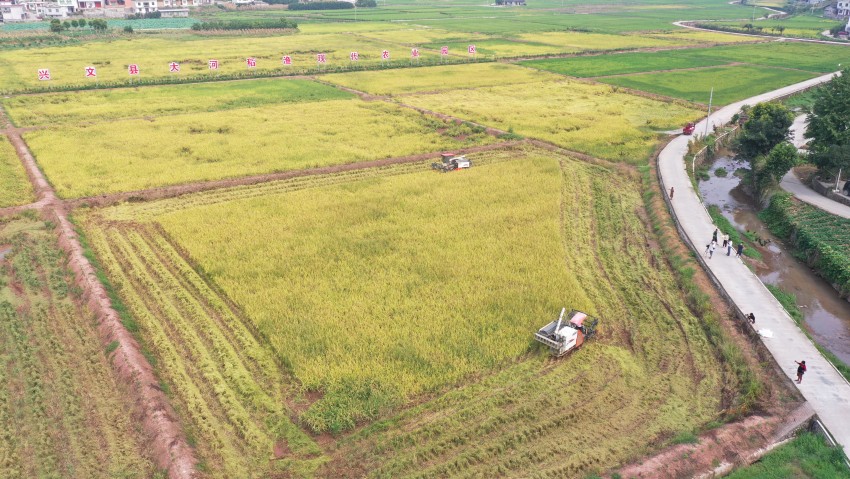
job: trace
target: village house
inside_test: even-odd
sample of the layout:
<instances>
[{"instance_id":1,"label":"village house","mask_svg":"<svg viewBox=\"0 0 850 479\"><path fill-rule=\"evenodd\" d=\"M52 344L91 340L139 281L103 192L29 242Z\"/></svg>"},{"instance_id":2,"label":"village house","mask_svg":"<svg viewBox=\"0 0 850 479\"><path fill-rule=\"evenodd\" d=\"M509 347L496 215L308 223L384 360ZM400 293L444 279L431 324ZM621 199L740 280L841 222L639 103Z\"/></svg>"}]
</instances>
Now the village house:
<instances>
[{"instance_id":1,"label":"village house","mask_svg":"<svg viewBox=\"0 0 850 479\"><path fill-rule=\"evenodd\" d=\"M846 19L850 18L850 0L839 0L839 1L829 5L824 8L824 17L830 18L841 19Z\"/></svg>"},{"instance_id":2,"label":"village house","mask_svg":"<svg viewBox=\"0 0 850 479\"><path fill-rule=\"evenodd\" d=\"M26 6L22 4L18 4L10 2L0 2L0 17L5 22L20 22L28 19Z\"/></svg>"}]
</instances>

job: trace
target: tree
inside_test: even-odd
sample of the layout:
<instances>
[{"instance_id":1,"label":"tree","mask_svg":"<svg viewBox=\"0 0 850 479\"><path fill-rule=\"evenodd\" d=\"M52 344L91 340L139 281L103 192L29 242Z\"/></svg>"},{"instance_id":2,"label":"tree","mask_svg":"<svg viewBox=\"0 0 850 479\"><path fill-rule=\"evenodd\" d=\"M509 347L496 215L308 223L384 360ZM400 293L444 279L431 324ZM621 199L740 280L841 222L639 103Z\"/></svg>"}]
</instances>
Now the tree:
<instances>
[{"instance_id":1,"label":"tree","mask_svg":"<svg viewBox=\"0 0 850 479\"><path fill-rule=\"evenodd\" d=\"M748 111L749 118L743 127L743 131L738 138L736 144L739 153L749 158L754 158L759 155L767 154L776 145L788 139L789 135L789 129L793 122L793 113L789 111L787 107L779 103L759 103Z\"/></svg>"},{"instance_id":2,"label":"tree","mask_svg":"<svg viewBox=\"0 0 850 479\"><path fill-rule=\"evenodd\" d=\"M777 182L793 167L797 165L799 157L796 147L788 142L782 142L772 148L766 158L762 169L762 173Z\"/></svg>"},{"instance_id":3,"label":"tree","mask_svg":"<svg viewBox=\"0 0 850 479\"><path fill-rule=\"evenodd\" d=\"M107 28L107 23L105 20L101 19L94 19L90 21L89 20L89 25L97 32L102 32L106 30Z\"/></svg>"},{"instance_id":4,"label":"tree","mask_svg":"<svg viewBox=\"0 0 850 479\"><path fill-rule=\"evenodd\" d=\"M63 29L67 30L71 28L71 24L68 20L64 21L62 25Z\"/></svg>"},{"instance_id":5,"label":"tree","mask_svg":"<svg viewBox=\"0 0 850 479\"><path fill-rule=\"evenodd\" d=\"M78 22L79 27L82 28L86 27L87 22L86 21L85 19L79 19Z\"/></svg>"},{"instance_id":6,"label":"tree","mask_svg":"<svg viewBox=\"0 0 850 479\"><path fill-rule=\"evenodd\" d=\"M79 25L78 20L74 19L75 20L71 20L71 26L75 28L77 28Z\"/></svg>"},{"instance_id":7,"label":"tree","mask_svg":"<svg viewBox=\"0 0 850 479\"><path fill-rule=\"evenodd\" d=\"M777 29L780 35L782 35L786 28L785 26L778 26Z\"/></svg>"},{"instance_id":8,"label":"tree","mask_svg":"<svg viewBox=\"0 0 850 479\"><path fill-rule=\"evenodd\" d=\"M57 33L61 33L63 29L61 22L57 19L51 19L49 28L51 32Z\"/></svg>"},{"instance_id":9,"label":"tree","mask_svg":"<svg viewBox=\"0 0 850 479\"><path fill-rule=\"evenodd\" d=\"M130 25L126 25L123 30L126 34L127 33L131 34L135 32L134 31L133 27Z\"/></svg>"},{"instance_id":10,"label":"tree","mask_svg":"<svg viewBox=\"0 0 850 479\"><path fill-rule=\"evenodd\" d=\"M850 158L850 97L850 68L842 70L842 74L816 90L813 95L814 99L811 112L808 117L809 125L804 137L811 139L809 144L811 161L824 173L832 174L836 172L838 168L845 168Z\"/></svg>"}]
</instances>

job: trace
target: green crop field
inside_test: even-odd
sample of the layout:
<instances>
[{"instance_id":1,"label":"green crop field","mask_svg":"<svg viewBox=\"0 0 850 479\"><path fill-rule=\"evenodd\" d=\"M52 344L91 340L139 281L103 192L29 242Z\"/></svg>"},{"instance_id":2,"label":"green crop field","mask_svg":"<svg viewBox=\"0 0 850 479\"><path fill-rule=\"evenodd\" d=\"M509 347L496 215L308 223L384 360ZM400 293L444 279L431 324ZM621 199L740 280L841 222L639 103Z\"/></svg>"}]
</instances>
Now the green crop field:
<instances>
[{"instance_id":1,"label":"green crop field","mask_svg":"<svg viewBox=\"0 0 850 479\"><path fill-rule=\"evenodd\" d=\"M649 73L601 78L600 81L611 84L707 104L709 101L710 91L713 87L713 104L720 105L731 103L790 84L813 78L816 74L803 71L740 65L742 66L713 67L690 71L676 71L656 73Z\"/></svg>"},{"instance_id":2,"label":"green crop field","mask_svg":"<svg viewBox=\"0 0 850 479\"><path fill-rule=\"evenodd\" d=\"M17 155L14 148L8 140L4 137L0 137L0 208L25 204L31 202L35 199L32 188L22 164Z\"/></svg>"},{"instance_id":3,"label":"green crop field","mask_svg":"<svg viewBox=\"0 0 850 479\"><path fill-rule=\"evenodd\" d=\"M521 63L532 67L577 77L589 77L693 68L742 63L747 65L802 70L814 73L825 73L839 70L838 64L850 62L850 49L841 46L795 43L771 43L717 46L712 48L698 48L653 52L629 53L557 59L537 60ZM796 82L796 72L789 71L787 80L783 80L780 74L775 73L780 84L790 84ZM729 79L718 78L720 82Z\"/></svg>"},{"instance_id":4,"label":"green crop field","mask_svg":"<svg viewBox=\"0 0 850 479\"><path fill-rule=\"evenodd\" d=\"M577 77L594 77L666 70L686 69L721 65L729 63L724 59L693 56L691 50L682 51L678 50L649 53L625 53L613 55L603 55L588 57L582 57L547 59L520 62L522 65L566 75Z\"/></svg>"},{"instance_id":5,"label":"green crop field","mask_svg":"<svg viewBox=\"0 0 850 479\"><path fill-rule=\"evenodd\" d=\"M131 478L140 479L164 477L153 467L145 441L135 422L127 413L133 401L117 380L94 328L92 314L74 299L69 273L64 268L64 256L56 247L54 237L45 224L29 218L7 218L0 219L0 432L0 478L42 477Z\"/></svg>"},{"instance_id":6,"label":"green crop field","mask_svg":"<svg viewBox=\"0 0 850 479\"><path fill-rule=\"evenodd\" d=\"M234 110L169 116L36 131L26 134L25 138L59 194L65 197L76 197L149 188L188 182L236 177L373 160L489 143L496 139L463 125L453 125L387 104L352 99L289 104Z\"/></svg>"},{"instance_id":7,"label":"green crop field","mask_svg":"<svg viewBox=\"0 0 850 479\"><path fill-rule=\"evenodd\" d=\"M11 97L2 100L2 105L14 123L19 126L73 126L90 123L100 123L130 119L150 118L191 113L214 112L296 102L308 102L352 98L352 94L313 81L292 79L277 79L196 84L88 91Z\"/></svg>"},{"instance_id":8,"label":"green crop field","mask_svg":"<svg viewBox=\"0 0 850 479\"><path fill-rule=\"evenodd\" d=\"M686 121L700 116L700 110L616 92L611 87L566 80L533 84L480 88L472 90L452 90L436 95L425 94L406 96L403 102L474 121L492 127L550 141L568 149L607 159L632 163L643 163L657 142L657 132L678 127Z\"/></svg>"},{"instance_id":9,"label":"green crop field","mask_svg":"<svg viewBox=\"0 0 850 479\"><path fill-rule=\"evenodd\" d=\"M456 474L525 476L542 471L568 476L585 475L625 460L660 439L707 422L718 414L723 381L734 388L735 379L720 365L697 319L691 315L665 265L646 244L644 223L633 212L642 205L637 176L530 148L473 154L475 169L446 175L430 171L426 162L298 179L135 205L129 204L85 215L84 228L101 262L159 362L166 380L199 445L198 451L211 477L244 476L247 468L331 477L443 477ZM535 328L553 319L563 305L585 309L604 318L600 338L566 361L553 362L530 338ZM311 430L340 430L384 416L380 421L318 454L316 445L284 419L287 413ZM590 446L555 457L541 453L563 443L582 443ZM286 461L260 464L282 445L293 451ZM624 423L641 425L627 435L615 433ZM447 209L445 199L472 207ZM501 452L515 447L523 451L521 458ZM203 394L216 383L217 394Z\"/></svg>"}]
</instances>

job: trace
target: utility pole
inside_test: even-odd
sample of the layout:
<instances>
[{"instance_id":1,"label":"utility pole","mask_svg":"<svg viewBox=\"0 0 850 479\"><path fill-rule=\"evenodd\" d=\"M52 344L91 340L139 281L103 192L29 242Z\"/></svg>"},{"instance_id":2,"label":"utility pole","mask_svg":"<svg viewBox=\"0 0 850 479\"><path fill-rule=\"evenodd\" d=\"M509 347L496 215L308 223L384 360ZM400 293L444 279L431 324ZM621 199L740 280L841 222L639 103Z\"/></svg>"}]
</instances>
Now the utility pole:
<instances>
[{"instance_id":1,"label":"utility pole","mask_svg":"<svg viewBox=\"0 0 850 479\"><path fill-rule=\"evenodd\" d=\"M710 120L709 119L710 117L713 98L713 87L711 88L710 97L708 111L708 115L706 119L705 135L703 136L707 138Z\"/></svg>"}]
</instances>

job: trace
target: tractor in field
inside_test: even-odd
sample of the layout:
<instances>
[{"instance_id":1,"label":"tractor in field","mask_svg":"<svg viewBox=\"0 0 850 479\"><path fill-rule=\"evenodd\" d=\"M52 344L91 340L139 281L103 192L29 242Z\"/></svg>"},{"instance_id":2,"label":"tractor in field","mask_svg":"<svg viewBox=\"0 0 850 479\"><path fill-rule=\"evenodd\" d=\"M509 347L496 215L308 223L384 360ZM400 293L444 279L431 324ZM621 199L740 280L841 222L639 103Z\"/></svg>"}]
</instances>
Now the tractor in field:
<instances>
[{"instance_id":1,"label":"tractor in field","mask_svg":"<svg viewBox=\"0 0 850 479\"><path fill-rule=\"evenodd\" d=\"M558 319L539 329L535 336L535 340L549 347L553 357L561 357L572 351L580 348L586 340L592 338L596 333L596 328L599 320L585 313L575 310L571 310L565 319L566 308L563 308Z\"/></svg>"},{"instance_id":2,"label":"tractor in field","mask_svg":"<svg viewBox=\"0 0 850 479\"><path fill-rule=\"evenodd\" d=\"M686 135L692 135L695 129L695 124L692 122L688 122L683 128L683 134Z\"/></svg>"},{"instance_id":3,"label":"tractor in field","mask_svg":"<svg viewBox=\"0 0 850 479\"><path fill-rule=\"evenodd\" d=\"M463 155L457 155L453 153L441 153L441 162L435 162L431 164L432 169L442 172L448 172L472 167L472 162Z\"/></svg>"}]
</instances>

